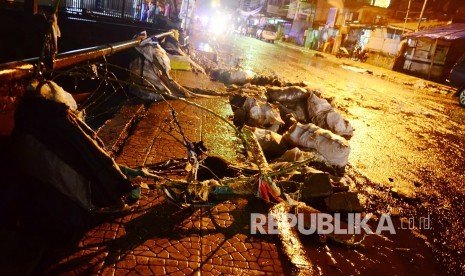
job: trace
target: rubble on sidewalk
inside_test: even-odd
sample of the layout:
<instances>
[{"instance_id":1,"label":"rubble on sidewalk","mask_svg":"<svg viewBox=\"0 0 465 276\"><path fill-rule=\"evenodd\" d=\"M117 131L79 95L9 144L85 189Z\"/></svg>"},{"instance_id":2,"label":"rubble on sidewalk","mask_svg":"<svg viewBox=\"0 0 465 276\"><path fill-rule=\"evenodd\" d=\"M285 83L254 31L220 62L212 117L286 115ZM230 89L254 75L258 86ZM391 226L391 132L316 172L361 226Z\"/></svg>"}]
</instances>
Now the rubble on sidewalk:
<instances>
[{"instance_id":1,"label":"rubble on sidewalk","mask_svg":"<svg viewBox=\"0 0 465 276\"><path fill-rule=\"evenodd\" d=\"M281 181L289 180L295 173L288 168L297 162L312 162L320 168L327 168L326 172L310 172L312 167L305 164L300 166L303 171L307 170L306 177L300 181L298 200L310 202L314 198L332 198L333 194L346 192L351 189L342 179L344 169L348 162L350 150L350 146L347 140L353 136L353 128L322 95L320 91L310 87L307 83L288 83L275 77L267 76L254 76L250 73L240 68L217 68L209 67L207 71L212 79L229 85L229 101L234 114L232 121L237 128L236 132L243 135L243 143L251 143L243 146L252 151L246 155L249 159L246 168L242 164L237 177L243 176L246 180L235 183L233 179L222 181L218 178L220 186L232 193L237 192L242 194L245 188L250 194L255 190L261 190L261 181L253 181L253 174L268 175L271 170L280 175ZM217 188L204 190L202 198L208 199L208 193L212 193ZM267 183L263 187L275 186L273 176ZM180 186L191 187L198 185L188 181ZM349 202L345 209L350 209L353 203ZM326 208L333 208L334 203ZM358 200L356 196L351 200Z\"/></svg>"}]
</instances>

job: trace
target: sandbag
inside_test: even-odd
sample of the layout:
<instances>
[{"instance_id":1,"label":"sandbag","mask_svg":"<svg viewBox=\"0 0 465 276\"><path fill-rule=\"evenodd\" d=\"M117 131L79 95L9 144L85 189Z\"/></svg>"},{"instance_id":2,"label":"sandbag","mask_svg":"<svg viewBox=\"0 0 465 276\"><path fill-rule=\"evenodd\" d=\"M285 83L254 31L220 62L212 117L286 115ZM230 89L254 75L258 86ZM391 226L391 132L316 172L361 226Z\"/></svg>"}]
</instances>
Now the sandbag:
<instances>
[{"instance_id":1,"label":"sandbag","mask_svg":"<svg viewBox=\"0 0 465 276\"><path fill-rule=\"evenodd\" d=\"M284 152L280 158L279 157L278 161L285 162L295 162L304 161L308 156L306 152L301 151L298 147L294 147L294 148L288 150Z\"/></svg>"},{"instance_id":2,"label":"sandbag","mask_svg":"<svg viewBox=\"0 0 465 276\"><path fill-rule=\"evenodd\" d=\"M308 114L310 118L311 122L325 129L329 130L338 135L345 137L349 139L353 136L353 129L350 123L346 120L336 111L333 108L328 102L327 100L320 98L314 94L309 96L307 102Z\"/></svg>"},{"instance_id":3,"label":"sandbag","mask_svg":"<svg viewBox=\"0 0 465 276\"><path fill-rule=\"evenodd\" d=\"M281 104L281 102L278 106L280 111L281 118L287 118L286 114L291 114L293 118L299 122L304 123L309 123L310 121L307 111L307 106L305 102L288 102Z\"/></svg>"},{"instance_id":4,"label":"sandbag","mask_svg":"<svg viewBox=\"0 0 465 276\"><path fill-rule=\"evenodd\" d=\"M306 89L302 87L296 86L280 87L272 86L267 88L267 94L270 102L271 101L278 101L282 103L287 102L298 102L304 100L308 98L310 94Z\"/></svg>"},{"instance_id":5,"label":"sandbag","mask_svg":"<svg viewBox=\"0 0 465 276\"><path fill-rule=\"evenodd\" d=\"M247 125L254 126L275 131L276 133L280 125L284 123L280 116L279 111L269 103L260 101L252 97L248 97L245 101L243 108L247 114Z\"/></svg>"},{"instance_id":6,"label":"sandbag","mask_svg":"<svg viewBox=\"0 0 465 276\"><path fill-rule=\"evenodd\" d=\"M266 87L254 85L248 83L248 84L243 85L239 90L239 93L243 95L245 95L249 97L253 97L260 100L261 101L267 101Z\"/></svg>"},{"instance_id":7,"label":"sandbag","mask_svg":"<svg viewBox=\"0 0 465 276\"><path fill-rule=\"evenodd\" d=\"M308 109L309 116L312 118L316 116L321 113L326 112L332 109L332 107L327 100L320 98L314 94L310 95L307 101Z\"/></svg>"},{"instance_id":8,"label":"sandbag","mask_svg":"<svg viewBox=\"0 0 465 276\"><path fill-rule=\"evenodd\" d=\"M333 166L343 167L347 164L350 151L349 143L342 137L332 133L332 132L321 128L313 124L306 124L296 123L282 136L286 141L291 144L298 147L315 149L319 153Z\"/></svg>"},{"instance_id":9,"label":"sandbag","mask_svg":"<svg viewBox=\"0 0 465 276\"><path fill-rule=\"evenodd\" d=\"M245 70L235 68L231 69L218 68L211 71L210 75L213 80L221 82L227 84L243 84L247 83L251 81L254 75L250 72Z\"/></svg>"},{"instance_id":10,"label":"sandbag","mask_svg":"<svg viewBox=\"0 0 465 276\"><path fill-rule=\"evenodd\" d=\"M282 136L275 132L270 130L255 128L254 133L267 159L275 158L280 156L287 150L289 146L286 141L282 137Z\"/></svg>"},{"instance_id":11,"label":"sandbag","mask_svg":"<svg viewBox=\"0 0 465 276\"><path fill-rule=\"evenodd\" d=\"M229 99L230 104L234 112L237 108L243 108L245 101L248 97L253 97L259 100L260 101L265 102L267 101L266 90L264 87L248 84L246 84L233 93L230 94Z\"/></svg>"}]
</instances>

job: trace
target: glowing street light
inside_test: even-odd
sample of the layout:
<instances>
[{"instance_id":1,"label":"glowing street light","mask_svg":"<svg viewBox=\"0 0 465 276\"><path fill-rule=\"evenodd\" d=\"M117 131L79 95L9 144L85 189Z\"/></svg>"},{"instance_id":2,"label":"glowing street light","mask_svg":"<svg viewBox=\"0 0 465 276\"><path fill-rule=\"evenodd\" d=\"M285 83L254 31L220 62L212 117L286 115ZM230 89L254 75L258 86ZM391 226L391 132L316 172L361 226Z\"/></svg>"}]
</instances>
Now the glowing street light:
<instances>
[{"instance_id":1,"label":"glowing street light","mask_svg":"<svg viewBox=\"0 0 465 276\"><path fill-rule=\"evenodd\" d=\"M220 0L213 0L211 1L211 5L213 8L217 8L220 7Z\"/></svg>"}]
</instances>

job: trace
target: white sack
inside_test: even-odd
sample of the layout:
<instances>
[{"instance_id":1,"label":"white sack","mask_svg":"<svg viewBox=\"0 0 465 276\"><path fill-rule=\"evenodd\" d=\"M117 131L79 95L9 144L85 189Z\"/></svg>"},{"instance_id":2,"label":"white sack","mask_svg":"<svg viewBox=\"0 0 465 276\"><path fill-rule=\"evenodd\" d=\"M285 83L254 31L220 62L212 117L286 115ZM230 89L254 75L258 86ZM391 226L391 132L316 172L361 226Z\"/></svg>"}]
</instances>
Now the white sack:
<instances>
[{"instance_id":1,"label":"white sack","mask_svg":"<svg viewBox=\"0 0 465 276\"><path fill-rule=\"evenodd\" d=\"M242 95L250 97L254 97L261 101L266 102L267 100L266 92L266 88L262 86L253 85L248 83L248 84L243 85L239 90L239 93Z\"/></svg>"},{"instance_id":2,"label":"white sack","mask_svg":"<svg viewBox=\"0 0 465 276\"><path fill-rule=\"evenodd\" d=\"M307 112L307 106L305 102L299 102L293 103L289 102L284 104L279 104L279 108L281 112L280 114L292 114L293 117L299 122L303 123L307 123L309 122L309 118Z\"/></svg>"},{"instance_id":3,"label":"white sack","mask_svg":"<svg viewBox=\"0 0 465 276\"><path fill-rule=\"evenodd\" d=\"M309 96L307 102L308 114L312 122L317 125L321 127L329 130L338 135L351 138L353 135L353 129L350 123L346 120L336 111L333 108L328 102L327 100L320 98L314 94Z\"/></svg>"},{"instance_id":4,"label":"white sack","mask_svg":"<svg viewBox=\"0 0 465 276\"><path fill-rule=\"evenodd\" d=\"M246 112L248 116L248 120L247 124L249 125L267 129L272 130L276 132L281 124L284 124L280 116L279 111L270 104L266 102L262 102L252 97L248 97L245 102L243 107Z\"/></svg>"},{"instance_id":5,"label":"white sack","mask_svg":"<svg viewBox=\"0 0 465 276\"><path fill-rule=\"evenodd\" d=\"M220 68L212 70L211 75L212 79L227 84L244 84L250 82L253 78L254 77L252 73L248 71L235 68L231 69L227 69Z\"/></svg>"},{"instance_id":6,"label":"white sack","mask_svg":"<svg viewBox=\"0 0 465 276\"><path fill-rule=\"evenodd\" d=\"M267 158L272 158L280 156L288 149L288 143L283 140L281 135L273 131L259 128L255 128L254 133L264 153Z\"/></svg>"},{"instance_id":7,"label":"white sack","mask_svg":"<svg viewBox=\"0 0 465 276\"><path fill-rule=\"evenodd\" d=\"M279 159L279 161L287 162L291 162L304 161L305 159L304 152L303 152L297 147L294 148L289 150L287 150Z\"/></svg>"},{"instance_id":8,"label":"white sack","mask_svg":"<svg viewBox=\"0 0 465 276\"><path fill-rule=\"evenodd\" d=\"M297 86L281 87L273 86L267 88L267 94L270 100L270 101L289 102L298 102L304 100L306 100L309 96L310 95L305 88Z\"/></svg>"},{"instance_id":9,"label":"white sack","mask_svg":"<svg viewBox=\"0 0 465 276\"><path fill-rule=\"evenodd\" d=\"M350 151L350 146L346 139L327 130L321 128L313 124L306 124L296 123L282 136L286 141L295 146L305 148L313 148L325 158L331 165L343 167L347 164Z\"/></svg>"}]
</instances>

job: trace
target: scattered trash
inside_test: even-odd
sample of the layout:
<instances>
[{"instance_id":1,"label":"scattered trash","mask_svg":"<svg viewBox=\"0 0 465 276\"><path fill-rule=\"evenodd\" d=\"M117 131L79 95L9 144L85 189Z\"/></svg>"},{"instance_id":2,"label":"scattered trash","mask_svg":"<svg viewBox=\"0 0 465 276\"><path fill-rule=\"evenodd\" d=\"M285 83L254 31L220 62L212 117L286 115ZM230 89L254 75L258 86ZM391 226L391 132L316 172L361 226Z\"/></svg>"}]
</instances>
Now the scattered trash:
<instances>
[{"instance_id":1,"label":"scattered trash","mask_svg":"<svg viewBox=\"0 0 465 276\"><path fill-rule=\"evenodd\" d=\"M48 100L56 102L65 104L72 112L77 112L77 104L71 94L63 90L64 89L52 81L44 81L39 83L37 80L33 80L30 88L36 90L40 96Z\"/></svg>"},{"instance_id":2,"label":"scattered trash","mask_svg":"<svg viewBox=\"0 0 465 276\"><path fill-rule=\"evenodd\" d=\"M168 56L170 60L171 68L174 70L184 70L188 71L193 70L200 73L205 74L205 70L199 65L190 58L181 48L181 46L174 36L170 35L164 37L160 42L160 44L165 51L166 51Z\"/></svg>"},{"instance_id":3,"label":"scattered trash","mask_svg":"<svg viewBox=\"0 0 465 276\"><path fill-rule=\"evenodd\" d=\"M131 190L129 194L128 193L128 198L129 200L134 202L138 200L139 200L141 193L141 187L139 186Z\"/></svg>"},{"instance_id":4,"label":"scattered trash","mask_svg":"<svg viewBox=\"0 0 465 276\"><path fill-rule=\"evenodd\" d=\"M417 81L413 83L413 86L417 89L424 89L428 87L426 86L428 86L426 82L422 80L417 80Z\"/></svg>"},{"instance_id":5,"label":"scattered trash","mask_svg":"<svg viewBox=\"0 0 465 276\"><path fill-rule=\"evenodd\" d=\"M234 115L233 121L236 131L244 146L244 164L231 164L220 157L208 156L202 143L188 140L177 117L176 110L170 105L173 120L176 124L186 150L185 158L135 169L119 165L102 150L99 139L73 116L68 116L65 129L56 128L45 135L42 133L30 140L29 124L37 121L26 122L26 114L20 118L16 135L23 136L19 141L24 148L22 157L27 157L26 149L34 154L40 154L53 161L53 165L42 164L29 172L40 178L50 181L52 185L88 211L98 210L103 211L123 210L127 207L121 199L131 202L137 201L147 189L157 188L162 190L167 201L183 209L209 205L210 195L254 195L276 206L271 209L272 213L279 208L281 212L321 212L301 202L310 204L317 198L320 202L320 210L326 212L344 211L357 213L362 209L356 193L349 191L354 182L336 173L347 165L350 151L349 142L343 137L353 137L353 128L316 89L311 88L307 83L287 83L274 76L255 76L250 72L238 68L209 70L213 79L232 85L228 86L229 99ZM166 100L167 97L186 98L198 95L197 91L183 87L170 78L170 71L173 67L189 70L190 59L178 52L179 48L175 41L163 41L166 51L152 38L143 41L137 49L139 56L130 64L131 78L131 92L143 99L153 101ZM71 109L77 107L66 94L58 93L56 97L49 92L58 89L55 84L48 84L43 92L45 97L56 100L57 106L67 101ZM349 246L359 246L362 240L355 241L352 237L334 237L329 234L328 238ZM55 147L50 144L54 140L48 135L54 135L68 141ZM66 178L74 183L61 184L46 177ZM149 185L143 182L143 178L153 178L155 184ZM67 107L60 106L63 115L70 111ZM233 125L226 118L220 118L228 124ZM49 131L53 126L47 126L43 131ZM169 177L173 174L177 175L176 180ZM34 164L25 162L28 168ZM219 95L213 91L208 95ZM54 172L53 168L59 168L59 172ZM186 103L195 104L183 99ZM72 159L65 154L73 155Z\"/></svg>"},{"instance_id":6,"label":"scattered trash","mask_svg":"<svg viewBox=\"0 0 465 276\"><path fill-rule=\"evenodd\" d=\"M129 91L141 99L151 101L160 101L170 97L179 98L179 97L183 98L199 96L199 95L193 93L182 86L172 79L170 75L171 67L170 59L165 50L163 49L155 38L147 38L141 42L139 46L135 48L140 55L129 64L130 78L133 83L130 87Z\"/></svg>"}]
</instances>

